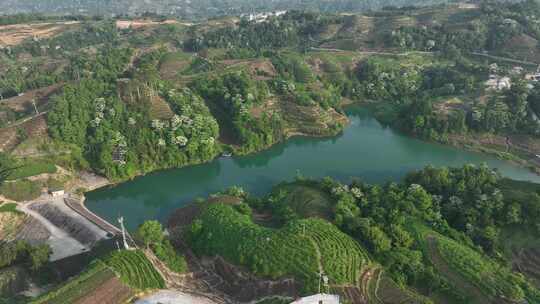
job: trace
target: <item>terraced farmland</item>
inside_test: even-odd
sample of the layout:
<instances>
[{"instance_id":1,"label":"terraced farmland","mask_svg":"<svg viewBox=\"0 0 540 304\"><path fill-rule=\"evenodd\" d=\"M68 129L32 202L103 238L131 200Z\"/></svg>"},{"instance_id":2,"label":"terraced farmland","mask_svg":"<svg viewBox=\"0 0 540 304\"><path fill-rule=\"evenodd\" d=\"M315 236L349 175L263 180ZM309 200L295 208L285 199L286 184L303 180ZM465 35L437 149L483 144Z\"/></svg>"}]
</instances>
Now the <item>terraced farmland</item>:
<instances>
[{"instance_id":1,"label":"terraced farmland","mask_svg":"<svg viewBox=\"0 0 540 304\"><path fill-rule=\"evenodd\" d=\"M333 284L356 285L363 270L366 266L370 265L370 261L365 251L353 239L339 231L336 227L324 220L318 219L310 219L294 221L279 229L270 229L254 224L250 218L235 211L233 207L221 204L211 205L202 215L194 228L199 231L192 234L194 248L199 254L216 255L221 255L231 262L249 267L252 271L261 276L275 278L291 276L304 283L304 292L313 292L318 288L319 271L323 270Z\"/></svg>"},{"instance_id":2,"label":"terraced farmland","mask_svg":"<svg viewBox=\"0 0 540 304\"><path fill-rule=\"evenodd\" d=\"M460 290L467 298L475 303L493 303L507 299L513 301L529 301L529 303L537 303L540 299L540 293L528 282L518 277L507 268L499 265L486 256L472 249L438 233L420 224L410 224L417 241L421 244L434 267L456 288Z\"/></svg>"},{"instance_id":3,"label":"terraced farmland","mask_svg":"<svg viewBox=\"0 0 540 304\"><path fill-rule=\"evenodd\" d=\"M130 251L122 250L124 251L114 251L105 261L105 263L112 268L114 272L118 274L123 282L133 288L141 290L161 288L165 287L164 280L140 250Z\"/></svg>"}]
</instances>

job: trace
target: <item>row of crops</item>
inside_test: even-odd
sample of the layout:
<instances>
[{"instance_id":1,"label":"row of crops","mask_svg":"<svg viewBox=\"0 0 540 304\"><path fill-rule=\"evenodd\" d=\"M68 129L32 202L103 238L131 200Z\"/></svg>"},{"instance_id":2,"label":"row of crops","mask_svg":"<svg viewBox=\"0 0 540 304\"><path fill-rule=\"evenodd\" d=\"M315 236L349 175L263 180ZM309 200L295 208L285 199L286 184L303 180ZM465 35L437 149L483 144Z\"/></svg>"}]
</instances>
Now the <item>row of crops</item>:
<instances>
[{"instance_id":1,"label":"row of crops","mask_svg":"<svg viewBox=\"0 0 540 304\"><path fill-rule=\"evenodd\" d=\"M138 250L129 251L125 250L113 252L109 257L105 259L105 263L115 271L123 282L133 288L141 290L152 289L157 289L166 287L163 279L150 262L145 256L143 252Z\"/></svg>"},{"instance_id":2,"label":"row of crops","mask_svg":"<svg viewBox=\"0 0 540 304\"><path fill-rule=\"evenodd\" d=\"M313 239L316 243L321 253L322 258L323 270L332 270L332 276L328 276L332 284L337 284L356 283L360 275L361 271L369 262L369 257L362 247L354 240L346 234L340 232L336 233L337 229L334 225L326 221L314 218L314 219L298 221L292 224L295 234L303 234L305 229L305 236Z\"/></svg>"},{"instance_id":3,"label":"row of crops","mask_svg":"<svg viewBox=\"0 0 540 304\"><path fill-rule=\"evenodd\" d=\"M448 265L452 271L458 274L469 283L473 284L485 295L492 298L502 297L515 300L527 300L531 303L535 303L540 302L540 292L536 289L521 276L512 273L510 269L499 265L486 256L470 247L459 243L434 231L419 223L410 223L409 228L413 235L425 252L429 252L431 250L427 244L427 238L432 236L436 241L436 248L437 252L444 260Z\"/></svg>"},{"instance_id":4,"label":"row of crops","mask_svg":"<svg viewBox=\"0 0 540 304\"><path fill-rule=\"evenodd\" d=\"M286 276L292 276L304 283L304 292L312 292L317 289L319 277L319 262L316 251L320 250L323 267L332 282L355 284L359 273L368 261L367 255L356 242L333 225L321 219L309 219L294 221L281 228L276 230L260 226L252 222L250 217L239 213L231 206L220 204L216 204L207 208L192 227L191 238L192 246L199 254L220 255L231 262L249 267L251 271L259 275L272 278L278 278Z\"/></svg>"},{"instance_id":5,"label":"row of crops","mask_svg":"<svg viewBox=\"0 0 540 304\"><path fill-rule=\"evenodd\" d=\"M142 251L138 250L132 251L123 250L121 251L115 251L105 258L96 260L82 273L56 289L40 297L31 303L36 304L47 304L51 303L60 304L76 303L80 299L89 295L100 288L111 279L118 276L123 283L117 282L121 286L115 287L116 295L123 298L130 297L131 290L127 286L135 289L142 290L164 288L165 284L163 279L148 260Z\"/></svg>"},{"instance_id":6,"label":"row of crops","mask_svg":"<svg viewBox=\"0 0 540 304\"><path fill-rule=\"evenodd\" d=\"M441 255L448 264L454 269L477 286L484 292L492 296L502 296L514 300L522 300L526 298L530 300L540 301L540 293L527 283L522 277L512 273L508 268L502 267L481 254L446 237L439 237L437 240L437 246Z\"/></svg>"},{"instance_id":7,"label":"row of crops","mask_svg":"<svg viewBox=\"0 0 540 304\"><path fill-rule=\"evenodd\" d=\"M96 261L83 273L69 281L64 285L48 293L32 302L33 304L52 303L62 304L75 303L76 300L81 298L94 290L104 282L116 275L101 261Z\"/></svg>"}]
</instances>

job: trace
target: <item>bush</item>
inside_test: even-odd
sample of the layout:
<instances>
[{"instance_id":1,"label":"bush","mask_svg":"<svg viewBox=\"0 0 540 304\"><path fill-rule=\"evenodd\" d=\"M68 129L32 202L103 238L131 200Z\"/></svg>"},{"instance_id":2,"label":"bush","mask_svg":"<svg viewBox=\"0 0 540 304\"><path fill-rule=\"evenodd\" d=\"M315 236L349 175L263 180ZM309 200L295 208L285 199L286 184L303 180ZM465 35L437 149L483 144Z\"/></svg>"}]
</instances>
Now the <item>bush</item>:
<instances>
[{"instance_id":1,"label":"bush","mask_svg":"<svg viewBox=\"0 0 540 304\"><path fill-rule=\"evenodd\" d=\"M155 244L151 246L152 250L160 260L164 262L167 266L171 270L178 273L182 273L187 271L187 263L184 256L178 254L174 248L171 244L169 240L165 240L159 244Z\"/></svg>"},{"instance_id":2,"label":"bush","mask_svg":"<svg viewBox=\"0 0 540 304\"><path fill-rule=\"evenodd\" d=\"M23 214L23 212L16 210L17 204L13 203L1 203L0 201L0 213L5 212L13 213L18 214Z\"/></svg>"}]
</instances>

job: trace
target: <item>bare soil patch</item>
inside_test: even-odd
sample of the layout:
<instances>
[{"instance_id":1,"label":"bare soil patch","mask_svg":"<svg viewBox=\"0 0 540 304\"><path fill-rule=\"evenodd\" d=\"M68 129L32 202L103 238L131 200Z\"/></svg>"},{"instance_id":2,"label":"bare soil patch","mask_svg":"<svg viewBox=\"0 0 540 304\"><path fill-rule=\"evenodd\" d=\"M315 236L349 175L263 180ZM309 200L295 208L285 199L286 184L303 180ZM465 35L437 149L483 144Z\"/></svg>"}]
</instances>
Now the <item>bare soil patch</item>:
<instances>
[{"instance_id":1,"label":"bare soil patch","mask_svg":"<svg viewBox=\"0 0 540 304\"><path fill-rule=\"evenodd\" d=\"M18 132L23 132L28 137L34 137L47 136L47 123L45 115L43 114L21 121L21 122L6 128L0 129L0 151L4 151L9 150L13 148L22 141L20 137L19 138Z\"/></svg>"},{"instance_id":2,"label":"bare soil patch","mask_svg":"<svg viewBox=\"0 0 540 304\"><path fill-rule=\"evenodd\" d=\"M130 299L134 294L132 290L127 286L121 282L116 276L110 278L86 295L76 301L75 304L93 304L97 303L104 304L111 304L124 303Z\"/></svg>"},{"instance_id":3,"label":"bare soil patch","mask_svg":"<svg viewBox=\"0 0 540 304\"><path fill-rule=\"evenodd\" d=\"M512 57L528 61L536 62L540 62L540 53L537 46L538 44L538 40L526 34L522 34L512 38L508 41L503 49L508 53L512 54Z\"/></svg>"},{"instance_id":4,"label":"bare soil patch","mask_svg":"<svg viewBox=\"0 0 540 304\"><path fill-rule=\"evenodd\" d=\"M62 84L56 84L54 85L26 92L23 95L10 98L0 101L0 104L5 106L17 112L30 112L34 111L32 100L34 100L39 110L43 109L47 104L50 96L56 93L62 86Z\"/></svg>"},{"instance_id":5,"label":"bare soil patch","mask_svg":"<svg viewBox=\"0 0 540 304\"><path fill-rule=\"evenodd\" d=\"M162 25L169 24L175 24L192 25L189 23L179 23L178 21L174 20L165 20L160 22L148 19L139 19L135 20L117 20L116 23L116 27L119 29L139 29L147 27Z\"/></svg>"},{"instance_id":6,"label":"bare soil patch","mask_svg":"<svg viewBox=\"0 0 540 304\"><path fill-rule=\"evenodd\" d=\"M9 46L14 46L19 44L25 40L30 38L43 39L52 37L64 31L68 28L78 25L79 21L70 21L68 22L45 23L25 24L20 24L0 26L0 45Z\"/></svg>"}]
</instances>

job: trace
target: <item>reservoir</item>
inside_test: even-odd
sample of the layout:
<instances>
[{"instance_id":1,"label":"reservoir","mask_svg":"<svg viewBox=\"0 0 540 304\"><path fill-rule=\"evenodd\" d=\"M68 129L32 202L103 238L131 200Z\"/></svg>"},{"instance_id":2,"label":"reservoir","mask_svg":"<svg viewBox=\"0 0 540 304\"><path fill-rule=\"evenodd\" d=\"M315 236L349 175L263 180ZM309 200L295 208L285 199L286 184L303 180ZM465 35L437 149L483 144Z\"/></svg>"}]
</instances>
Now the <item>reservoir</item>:
<instances>
[{"instance_id":1,"label":"reservoir","mask_svg":"<svg viewBox=\"0 0 540 304\"><path fill-rule=\"evenodd\" d=\"M461 166L468 163L480 165L484 163L493 168L497 168L503 176L519 180L526 180L540 183L540 177L527 169L486 154L466 151L451 147L423 141L405 136L383 126L371 116L367 110L359 106L351 106L346 110L351 122L341 135L331 138L318 138L294 137L267 150L246 156L227 158L220 158L205 164L156 172L113 187L106 187L86 194L86 203L87 208L112 223L116 223L116 218L120 215L124 216L128 229L134 229L145 220L152 219L165 220L172 211L199 198L205 198L210 194L223 190L234 185L242 186L246 191L256 195L264 195L276 184L285 180L291 181L299 173L306 177L320 178L328 176L347 182L354 177L369 183L382 183L390 181L399 181L409 171L422 168L427 165L440 166Z\"/></svg>"}]
</instances>

